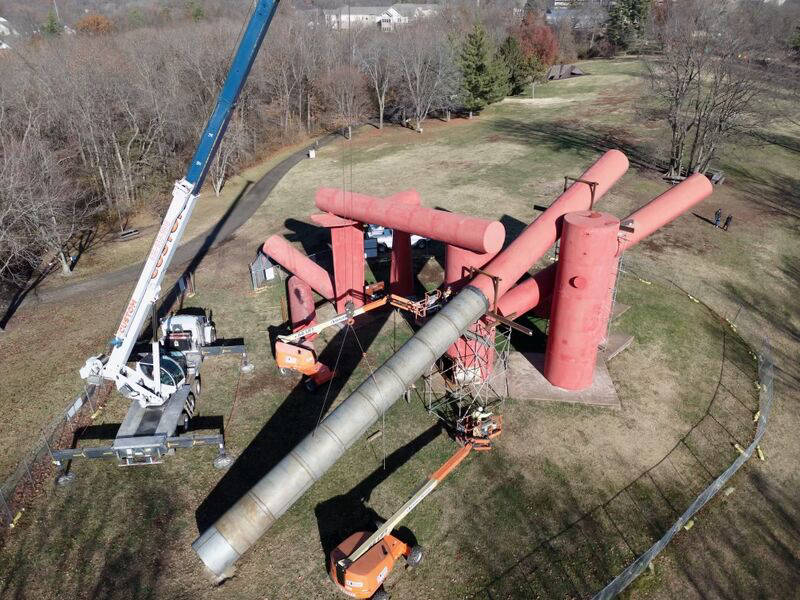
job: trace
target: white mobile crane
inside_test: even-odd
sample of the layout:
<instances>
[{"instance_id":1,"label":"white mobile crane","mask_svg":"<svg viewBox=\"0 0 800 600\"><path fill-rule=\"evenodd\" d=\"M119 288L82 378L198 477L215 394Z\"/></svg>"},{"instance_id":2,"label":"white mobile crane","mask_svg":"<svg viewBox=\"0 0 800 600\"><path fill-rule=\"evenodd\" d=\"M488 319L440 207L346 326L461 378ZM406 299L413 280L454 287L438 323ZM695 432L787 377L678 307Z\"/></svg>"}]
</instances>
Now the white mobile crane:
<instances>
[{"instance_id":1,"label":"white mobile crane","mask_svg":"<svg viewBox=\"0 0 800 600\"><path fill-rule=\"evenodd\" d=\"M80 371L81 377L94 386L105 380L112 381L120 392L133 402L111 447L54 450L54 460L59 465L77 456L96 457L117 455L123 465L157 463L164 454L174 447L219 444L221 453L220 467L231 463L225 459L223 436L173 436L181 420L185 421L194 413L194 399L199 390L198 368L203 356L228 353L244 353L244 344L211 345L215 340L214 324L204 315L181 315L166 319L159 325L156 315L163 279L185 230L208 171L250 70L277 8L278 0L254 0L250 18L243 32L214 110L206 126L185 177L174 184L171 202L110 346L109 354L90 357ZM132 368L128 364L142 330L152 314L152 353L144 356ZM161 355L160 345L175 346L179 340L177 356Z\"/></svg>"}]
</instances>

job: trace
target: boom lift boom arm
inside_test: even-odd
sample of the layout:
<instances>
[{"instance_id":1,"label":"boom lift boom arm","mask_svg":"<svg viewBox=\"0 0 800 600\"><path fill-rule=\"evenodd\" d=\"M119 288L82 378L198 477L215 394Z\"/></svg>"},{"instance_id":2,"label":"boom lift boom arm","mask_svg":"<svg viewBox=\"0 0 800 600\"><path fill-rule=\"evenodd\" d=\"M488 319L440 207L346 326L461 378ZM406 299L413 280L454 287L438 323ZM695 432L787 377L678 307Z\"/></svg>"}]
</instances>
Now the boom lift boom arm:
<instances>
[{"instance_id":1,"label":"boom lift boom arm","mask_svg":"<svg viewBox=\"0 0 800 600\"><path fill-rule=\"evenodd\" d=\"M155 307L160 295L162 281L184 232L202 186L254 61L275 13L279 0L255 0L252 13L241 38L213 112L202 135L185 177L174 184L172 200L143 268L114 338L111 342L112 350L107 358L97 356L89 358L79 373L91 383L98 383L104 379L114 381L118 389L127 385L143 406L158 406L165 402L154 381L151 386L138 384L127 364L134 346L149 315Z\"/></svg>"}]
</instances>

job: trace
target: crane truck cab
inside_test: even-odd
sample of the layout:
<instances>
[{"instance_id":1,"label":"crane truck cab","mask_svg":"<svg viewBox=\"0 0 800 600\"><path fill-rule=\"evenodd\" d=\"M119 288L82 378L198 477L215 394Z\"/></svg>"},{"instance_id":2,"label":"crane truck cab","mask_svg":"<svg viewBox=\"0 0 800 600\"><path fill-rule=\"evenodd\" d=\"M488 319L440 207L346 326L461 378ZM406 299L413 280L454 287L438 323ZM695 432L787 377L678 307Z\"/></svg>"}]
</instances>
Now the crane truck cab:
<instances>
[{"instance_id":1,"label":"crane truck cab","mask_svg":"<svg viewBox=\"0 0 800 600\"><path fill-rule=\"evenodd\" d=\"M182 356L186 364L186 368L190 374L194 374L202 362L202 347L212 345L216 340L216 331L213 323L203 311L201 314L173 314L160 320L159 343L173 359L177 355Z\"/></svg>"}]
</instances>

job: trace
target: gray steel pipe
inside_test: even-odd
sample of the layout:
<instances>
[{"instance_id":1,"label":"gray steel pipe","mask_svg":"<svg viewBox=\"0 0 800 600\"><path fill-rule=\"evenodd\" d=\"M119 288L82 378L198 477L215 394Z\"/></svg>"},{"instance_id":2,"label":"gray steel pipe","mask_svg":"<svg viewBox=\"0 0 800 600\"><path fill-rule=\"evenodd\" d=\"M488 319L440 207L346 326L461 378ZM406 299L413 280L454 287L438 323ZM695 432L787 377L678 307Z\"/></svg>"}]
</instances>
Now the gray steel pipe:
<instances>
[{"instance_id":1,"label":"gray steel pipe","mask_svg":"<svg viewBox=\"0 0 800 600\"><path fill-rule=\"evenodd\" d=\"M332 466L394 403L488 308L488 301L484 293L472 286L467 286L449 302L328 416L299 444L191 545L209 570L218 577L228 576L234 563Z\"/></svg>"}]
</instances>

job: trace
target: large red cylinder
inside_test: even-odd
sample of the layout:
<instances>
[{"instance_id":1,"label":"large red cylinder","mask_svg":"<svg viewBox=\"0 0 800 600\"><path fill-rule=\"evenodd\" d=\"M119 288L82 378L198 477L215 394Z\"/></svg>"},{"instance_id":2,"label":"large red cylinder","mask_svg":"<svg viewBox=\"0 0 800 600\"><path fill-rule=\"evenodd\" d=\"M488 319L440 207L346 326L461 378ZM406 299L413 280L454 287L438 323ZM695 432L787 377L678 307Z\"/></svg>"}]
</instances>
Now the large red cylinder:
<instances>
[{"instance_id":1,"label":"large red cylinder","mask_svg":"<svg viewBox=\"0 0 800 600\"><path fill-rule=\"evenodd\" d=\"M408 204L387 199L368 196L331 188L322 188L317 191L316 200L317 207L340 216L366 223L373 223L408 233L412 233L482 253L499 251L503 244L506 231L500 222Z\"/></svg>"},{"instance_id":2,"label":"large red cylinder","mask_svg":"<svg viewBox=\"0 0 800 600\"><path fill-rule=\"evenodd\" d=\"M329 273L295 248L281 236L273 235L264 242L263 249L264 253L292 273L296 275L309 284L314 290L327 299L331 300L335 298L333 285Z\"/></svg>"},{"instance_id":3,"label":"large red cylinder","mask_svg":"<svg viewBox=\"0 0 800 600\"><path fill-rule=\"evenodd\" d=\"M591 206L592 192L589 183L575 182L564 192L501 253L486 266L485 270L501 279L498 290L498 298L502 297L546 252L554 243L558 235L558 225L562 216L573 211L588 210ZM581 175L581 179L596 183L594 194L595 201L604 195L610 188L628 169L628 160L621 151L611 150L605 153L588 169ZM470 284L481 290L492 304L496 301L491 278L484 275L478 275Z\"/></svg>"},{"instance_id":4,"label":"large red cylinder","mask_svg":"<svg viewBox=\"0 0 800 600\"><path fill-rule=\"evenodd\" d=\"M551 384L569 390L580 390L591 386L597 358L598 342L606 325L606 316L603 312L609 291L614 283L613 276L618 244L619 220L610 214L591 211L582 211L564 216L545 359L544 374Z\"/></svg>"},{"instance_id":5,"label":"large red cylinder","mask_svg":"<svg viewBox=\"0 0 800 600\"><path fill-rule=\"evenodd\" d=\"M305 281L294 275L287 280L287 292L289 308L289 313L293 331L297 331L314 324L316 315L315 308L315 304L311 287Z\"/></svg>"}]
</instances>

